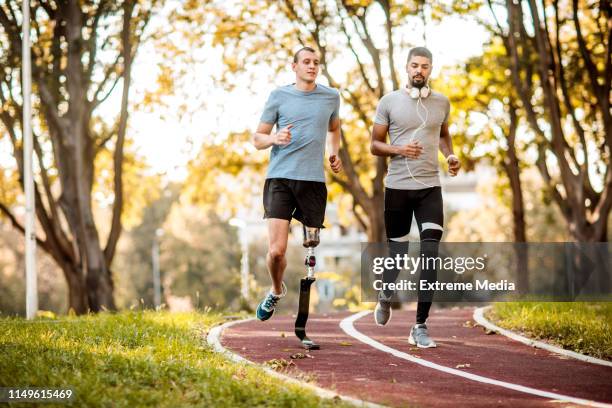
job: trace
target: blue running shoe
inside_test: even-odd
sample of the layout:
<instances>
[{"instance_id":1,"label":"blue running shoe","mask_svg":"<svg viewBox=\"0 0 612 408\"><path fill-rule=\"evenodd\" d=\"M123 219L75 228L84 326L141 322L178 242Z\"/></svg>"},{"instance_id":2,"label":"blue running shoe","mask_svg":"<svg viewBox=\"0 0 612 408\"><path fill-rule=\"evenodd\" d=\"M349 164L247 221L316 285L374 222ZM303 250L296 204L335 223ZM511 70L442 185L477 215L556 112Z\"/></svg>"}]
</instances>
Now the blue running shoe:
<instances>
[{"instance_id":1,"label":"blue running shoe","mask_svg":"<svg viewBox=\"0 0 612 408\"><path fill-rule=\"evenodd\" d=\"M271 290L258 306L256 312L256 317L261 321L265 321L272 317L276 306L279 300L286 295L287 290L285 285L283 281L282 286L282 295L275 295Z\"/></svg>"}]
</instances>

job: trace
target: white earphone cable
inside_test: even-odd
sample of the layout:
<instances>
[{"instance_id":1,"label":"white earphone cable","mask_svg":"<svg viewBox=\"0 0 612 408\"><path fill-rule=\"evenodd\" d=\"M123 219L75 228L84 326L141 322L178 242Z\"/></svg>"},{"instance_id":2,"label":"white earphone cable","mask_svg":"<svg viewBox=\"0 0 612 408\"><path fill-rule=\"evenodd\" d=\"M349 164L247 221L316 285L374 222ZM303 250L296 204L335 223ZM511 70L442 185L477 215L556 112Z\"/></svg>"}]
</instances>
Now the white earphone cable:
<instances>
[{"instance_id":1,"label":"white earphone cable","mask_svg":"<svg viewBox=\"0 0 612 408\"><path fill-rule=\"evenodd\" d=\"M417 101L416 108L416 112L419 118L423 122L414 131L410 138L408 143L412 143L415 138L417 133L421 130L425 128L427 123L429 112L422 100L419 89L419 95ZM407 169L410 177L416 182L426 187L430 188L435 187L419 180L413 175L410 168L408 164L408 157L403 156L405 166ZM425 117L424 119L419 110L419 103L425 111ZM395 144L399 136L392 141L392 144Z\"/></svg>"},{"instance_id":2,"label":"white earphone cable","mask_svg":"<svg viewBox=\"0 0 612 408\"><path fill-rule=\"evenodd\" d=\"M422 101L422 99L419 92L419 96L417 100L416 111L418 115L422 122L420 126L414 131L409 141L410 144L416 136L417 132L425 128L427 123L429 112L428 110ZM408 164L408 158L404 156L404 161L405 165L408 170L410 177L416 182L429 188L433 188L434 186L423 182L414 177ZM421 115L418 107L420 103L425 111L425 119Z\"/></svg>"}]
</instances>

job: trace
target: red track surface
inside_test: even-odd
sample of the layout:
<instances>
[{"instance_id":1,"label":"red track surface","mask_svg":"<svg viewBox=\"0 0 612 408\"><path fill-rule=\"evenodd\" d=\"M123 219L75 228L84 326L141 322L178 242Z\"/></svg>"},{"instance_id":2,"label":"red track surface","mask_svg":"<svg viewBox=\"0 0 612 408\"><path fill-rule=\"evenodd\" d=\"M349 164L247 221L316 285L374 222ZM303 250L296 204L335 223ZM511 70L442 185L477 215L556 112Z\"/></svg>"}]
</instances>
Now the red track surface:
<instances>
[{"instance_id":1,"label":"red track surface","mask_svg":"<svg viewBox=\"0 0 612 408\"><path fill-rule=\"evenodd\" d=\"M407 361L375 349L345 334L338 323L349 314L324 315L312 316L308 319L307 334L321 345L321 349L307 353L315 358L293 359L294 365L286 373L293 376L314 379L317 385L350 396L373 402L394 406L447 407L467 406L472 407L508 406L517 407L551 407L551 400L493 385L485 384L442 372ZM413 311L395 311L392 321L385 327L375 326L371 313L355 323L357 330L388 346L435 363L452 368L463 365L462 370L494 379L569 396L612 404L612 368L561 357L543 350L532 348L499 335L487 335L481 327L471 327L473 309L435 310L428 321L429 332L438 344L438 348L422 350L409 345L405 339L415 316ZM291 360L290 355L304 351L293 333L294 318L287 316L276 316L267 322L252 321L235 325L224 332L221 343L228 349L254 362L261 363L274 359ZM554 403L555 407L577 406L569 403Z\"/></svg>"}]
</instances>

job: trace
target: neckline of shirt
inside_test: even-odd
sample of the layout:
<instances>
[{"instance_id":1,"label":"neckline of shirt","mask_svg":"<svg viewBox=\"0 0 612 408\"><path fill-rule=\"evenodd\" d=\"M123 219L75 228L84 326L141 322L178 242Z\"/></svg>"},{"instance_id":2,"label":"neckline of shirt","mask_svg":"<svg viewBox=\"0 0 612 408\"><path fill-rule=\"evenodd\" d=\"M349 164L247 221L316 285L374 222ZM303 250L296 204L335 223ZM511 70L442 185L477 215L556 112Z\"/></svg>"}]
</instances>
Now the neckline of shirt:
<instances>
[{"instance_id":1,"label":"neckline of shirt","mask_svg":"<svg viewBox=\"0 0 612 408\"><path fill-rule=\"evenodd\" d=\"M316 84L315 82L315 88L309 91L305 91L301 90L296 87L296 83L292 83L289 87L291 90L299 94L303 95L307 95L312 94L319 90L320 89L319 84Z\"/></svg>"}]
</instances>

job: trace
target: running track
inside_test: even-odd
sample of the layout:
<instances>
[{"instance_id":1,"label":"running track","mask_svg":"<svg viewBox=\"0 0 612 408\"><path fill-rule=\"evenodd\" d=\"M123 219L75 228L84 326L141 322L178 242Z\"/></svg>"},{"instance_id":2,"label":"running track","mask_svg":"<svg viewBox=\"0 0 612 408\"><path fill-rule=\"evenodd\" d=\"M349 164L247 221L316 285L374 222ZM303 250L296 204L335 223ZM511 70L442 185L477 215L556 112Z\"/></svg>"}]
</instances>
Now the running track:
<instances>
[{"instance_id":1,"label":"running track","mask_svg":"<svg viewBox=\"0 0 612 408\"><path fill-rule=\"evenodd\" d=\"M414 311L395 311L390 323L383 327L375 326L371 313L361 317L349 314L315 315L309 318L307 329L309 336L321 344L321 349L307 353L314 358L293 359L294 365L284 373L301 378L311 378L318 385L341 394L389 406L434 407L492 407L496 406L529 407L557 407L581 406L590 401L599 406L612 405L612 368L574 360L524 345L500 335L486 335L482 327L472 325L473 308L434 310L428 321L429 332L438 344L438 348L422 350L409 345L406 340L408 332L414 318ZM221 340L223 346L249 360L259 364L274 359L291 360L290 355L304 352L293 332L294 319L290 316L275 316L268 322L250 321L234 325L224 331Z\"/></svg>"}]
</instances>

